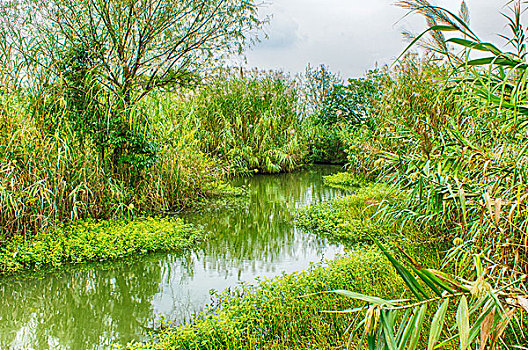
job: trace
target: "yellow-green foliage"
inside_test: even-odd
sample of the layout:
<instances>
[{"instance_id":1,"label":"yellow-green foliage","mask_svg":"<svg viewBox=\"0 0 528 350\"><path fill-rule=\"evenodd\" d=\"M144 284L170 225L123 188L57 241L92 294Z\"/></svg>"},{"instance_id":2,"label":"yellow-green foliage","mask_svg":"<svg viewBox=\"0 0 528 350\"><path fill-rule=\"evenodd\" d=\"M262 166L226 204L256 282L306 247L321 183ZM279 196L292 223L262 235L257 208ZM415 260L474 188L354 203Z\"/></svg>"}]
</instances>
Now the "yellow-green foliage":
<instances>
[{"instance_id":1,"label":"yellow-green foliage","mask_svg":"<svg viewBox=\"0 0 528 350\"><path fill-rule=\"evenodd\" d=\"M347 190L352 190L360 187L366 183L365 179L362 175L355 173L345 172L342 172L324 177L324 184L336 188Z\"/></svg>"},{"instance_id":2,"label":"yellow-green foliage","mask_svg":"<svg viewBox=\"0 0 528 350\"><path fill-rule=\"evenodd\" d=\"M37 231L48 228L57 222L67 222L87 218L106 219L117 216L127 216L140 213L157 213L173 209L206 194L222 177L217 167L208 156L196 151L197 147L190 130L184 125L175 125L167 121L169 110L165 110L156 105L155 100L149 100L137 109L146 108L160 119L165 118L165 128L157 126L155 142L160 145L158 162L150 168L144 169L132 179L126 174L108 169L94 145L89 142L82 143L67 122L52 133L47 132L32 109L30 99L14 94L10 97L0 96L4 100L0 115L0 246L16 233L30 235Z\"/></svg>"},{"instance_id":3,"label":"yellow-green foliage","mask_svg":"<svg viewBox=\"0 0 528 350\"><path fill-rule=\"evenodd\" d=\"M349 244L367 241L371 241L372 236L377 237L388 235L388 228L378 224L371 219L375 212L380 201L386 197L390 192L387 186L382 184L377 184L366 187L360 188L356 194L347 196L328 202L301 209L298 214L296 220L297 224L306 230L326 237L334 241L345 242ZM338 177L331 178L334 184L339 184ZM348 175L344 178L348 181Z\"/></svg>"},{"instance_id":4,"label":"yellow-green foliage","mask_svg":"<svg viewBox=\"0 0 528 350\"><path fill-rule=\"evenodd\" d=\"M278 348L282 349L303 348L326 349L345 344L347 336L345 331L351 320L350 316L321 312L325 310L340 310L360 305L349 300L325 293L312 295L316 293L339 289L353 290L361 293L377 295L388 298L398 297L403 289L401 281L388 261L375 249L359 248L345 256L323 264L313 264L309 270L260 281L256 286L246 285L241 286L231 293L224 293L219 296L221 302L219 306L205 311L194 323L162 330L155 342L128 345L128 349L235 349Z\"/></svg>"},{"instance_id":5,"label":"yellow-green foliage","mask_svg":"<svg viewBox=\"0 0 528 350\"><path fill-rule=\"evenodd\" d=\"M430 266L439 266L443 256L442 250L447 243L443 237L430 236L428 232L423 232L417 229L415 225L408 225L404 227L378 220L377 215L380 203L388 200L393 201L401 196L385 184L377 183L358 189L356 194L345 196L332 201L319 204L299 210L295 221L301 228L327 238L331 241L342 243L349 247L354 247L359 243L371 244L373 238L384 242L393 248L396 244L415 255L418 260L425 262ZM333 179L338 183L337 178Z\"/></svg>"},{"instance_id":6,"label":"yellow-green foliage","mask_svg":"<svg viewBox=\"0 0 528 350\"><path fill-rule=\"evenodd\" d=\"M58 268L66 264L75 264L88 262L112 260L156 252L179 251L185 249L189 249L204 238L204 233L179 219L140 218L132 221L84 221L68 227L59 226L51 230L38 232L32 239L25 240L20 234L12 238L4 247L0 248L0 273L11 273L26 269Z\"/></svg>"},{"instance_id":7,"label":"yellow-green foliage","mask_svg":"<svg viewBox=\"0 0 528 350\"><path fill-rule=\"evenodd\" d=\"M415 225L451 240L463 240L460 248L450 254L450 258L464 260L474 252L485 251L489 259L509 266L518 271L528 271L527 226L526 214L527 171L525 112L521 107L526 99L528 89L523 79L513 67L483 63L480 69L464 70L461 64L459 70L432 55L418 58L411 55L396 64L390 74L391 78L383 83L381 98L374 104L373 123L375 128L350 135L348 144L349 168L380 176L379 180L389 183L405 192L402 201L384 204L379 213L382 219L404 226Z\"/></svg>"},{"instance_id":8,"label":"yellow-green foliage","mask_svg":"<svg viewBox=\"0 0 528 350\"><path fill-rule=\"evenodd\" d=\"M216 157L234 173L246 172L255 170L267 173L276 173L282 171L291 171L301 166L307 153L301 132L302 122L298 109L298 93L294 82L287 76L277 73L247 72L240 76L226 72L214 77L214 81L189 94L185 99L181 99L173 106L175 115L179 120L194 123L195 137L198 141L198 150Z\"/></svg>"}]
</instances>

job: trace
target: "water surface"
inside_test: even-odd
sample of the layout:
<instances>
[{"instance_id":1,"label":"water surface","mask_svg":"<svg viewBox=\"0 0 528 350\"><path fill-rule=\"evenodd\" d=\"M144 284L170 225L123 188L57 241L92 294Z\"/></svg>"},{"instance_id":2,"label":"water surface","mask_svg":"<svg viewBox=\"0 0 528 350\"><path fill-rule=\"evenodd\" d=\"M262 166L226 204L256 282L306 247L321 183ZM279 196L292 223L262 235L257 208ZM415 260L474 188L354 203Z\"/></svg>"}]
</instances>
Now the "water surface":
<instances>
[{"instance_id":1,"label":"water surface","mask_svg":"<svg viewBox=\"0 0 528 350\"><path fill-rule=\"evenodd\" d=\"M228 207L212 205L205 210L187 212L181 215L187 221L205 227L210 239L192 253L155 255L143 258L135 262L123 262L98 266L89 266L65 272L43 275L26 275L0 279L0 349L108 349L114 343L125 344L132 340L142 340L165 319L180 323L189 319L211 301L210 290L221 291L244 281L251 282L257 277L269 277L308 268L310 263L332 258L342 251L342 247L330 244L294 227L291 221L294 209L300 207L331 199L341 194L340 191L323 186L322 176L338 171L337 167L317 166L303 172L270 176L259 176L235 181L234 185L247 187L248 198Z\"/></svg>"}]
</instances>

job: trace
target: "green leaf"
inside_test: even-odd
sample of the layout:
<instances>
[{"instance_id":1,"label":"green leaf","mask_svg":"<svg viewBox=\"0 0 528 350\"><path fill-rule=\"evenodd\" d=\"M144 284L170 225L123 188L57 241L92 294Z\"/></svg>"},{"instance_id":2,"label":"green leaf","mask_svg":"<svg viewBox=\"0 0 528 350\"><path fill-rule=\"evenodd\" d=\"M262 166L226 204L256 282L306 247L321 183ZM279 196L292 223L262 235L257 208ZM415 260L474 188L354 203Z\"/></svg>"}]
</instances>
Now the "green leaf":
<instances>
[{"instance_id":1,"label":"green leaf","mask_svg":"<svg viewBox=\"0 0 528 350\"><path fill-rule=\"evenodd\" d=\"M381 312L381 321L384 335L386 343L389 349L390 350L397 350L397 347L393 332L393 328L391 322L392 315L395 311L386 311L386 310Z\"/></svg>"},{"instance_id":2,"label":"green leaf","mask_svg":"<svg viewBox=\"0 0 528 350\"><path fill-rule=\"evenodd\" d=\"M449 302L449 298L444 300L444 301L439 309L438 309L433 318L430 331L428 343L428 350L432 350L437 342L442 332L446 312L448 308Z\"/></svg>"},{"instance_id":3,"label":"green leaf","mask_svg":"<svg viewBox=\"0 0 528 350\"><path fill-rule=\"evenodd\" d=\"M400 276L401 276L413 294L420 300L428 299L429 297L423 288L418 281L414 278L410 272L406 269L398 262L394 258L383 246L382 244L378 242L375 238L372 238L376 245L381 249L384 254L395 268Z\"/></svg>"},{"instance_id":4,"label":"green leaf","mask_svg":"<svg viewBox=\"0 0 528 350\"><path fill-rule=\"evenodd\" d=\"M408 325L410 317L411 317L411 309L407 309L400 322L400 324L397 332L395 336L396 341L399 349L400 349L400 344L405 331Z\"/></svg>"},{"instance_id":5,"label":"green leaf","mask_svg":"<svg viewBox=\"0 0 528 350\"><path fill-rule=\"evenodd\" d=\"M518 61L505 58L492 56L493 57L488 57L470 60L466 64L470 66L481 66L486 65L493 64L501 66L517 67L522 68L526 67L526 64L524 64Z\"/></svg>"},{"instance_id":6,"label":"green leaf","mask_svg":"<svg viewBox=\"0 0 528 350\"><path fill-rule=\"evenodd\" d=\"M402 350L406 349L406 345L411 335L413 329L415 328L416 322L419 316L419 312L417 312L418 308L414 308L412 316L410 319L407 323L403 332L400 339L398 341L398 349Z\"/></svg>"},{"instance_id":7,"label":"green leaf","mask_svg":"<svg viewBox=\"0 0 528 350\"><path fill-rule=\"evenodd\" d=\"M354 292L343 290L335 290L333 291L328 292L330 293L334 293L355 299L364 301L370 304L392 307L395 306L394 304L381 298L369 296L362 294Z\"/></svg>"},{"instance_id":8,"label":"green leaf","mask_svg":"<svg viewBox=\"0 0 528 350\"><path fill-rule=\"evenodd\" d=\"M477 42L475 41L459 38L451 38L446 40L446 42L449 42L457 44L468 48L475 49L480 51L491 52L496 55L501 55L502 53L499 49L492 44L490 43Z\"/></svg>"},{"instance_id":9,"label":"green leaf","mask_svg":"<svg viewBox=\"0 0 528 350\"><path fill-rule=\"evenodd\" d=\"M467 222L467 218L466 199L465 192L461 183L458 184L459 188L458 193L460 201L461 208L463 216L463 225L465 226Z\"/></svg>"},{"instance_id":10,"label":"green leaf","mask_svg":"<svg viewBox=\"0 0 528 350\"><path fill-rule=\"evenodd\" d=\"M410 340L408 350L415 350L419 340L427 308L427 304L423 304L420 309L414 325L409 325L414 327L413 328L412 333Z\"/></svg>"},{"instance_id":11,"label":"green leaf","mask_svg":"<svg viewBox=\"0 0 528 350\"><path fill-rule=\"evenodd\" d=\"M453 294L455 293L453 289L451 288L445 283L437 276L430 271L426 269L424 269L420 271L425 275L432 281L441 288L451 294Z\"/></svg>"},{"instance_id":12,"label":"green leaf","mask_svg":"<svg viewBox=\"0 0 528 350\"><path fill-rule=\"evenodd\" d=\"M437 293L437 296L442 296L442 295L441 291L437 288L435 284L431 279L426 273L423 272L427 271L425 269L419 270L414 267L412 267L414 271L427 285L436 295Z\"/></svg>"},{"instance_id":13,"label":"green leaf","mask_svg":"<svg viewBox=\"0 0 528 350\"><path fill-rule=\"evenodd\" d=\"M457 326L459 333L460 346L460 350L466 350L469 346L469 336L470 332L469 321L469 313L467 300L466 296L462 296L457 311L456 316Z\"/></svg>"}]
</instances>

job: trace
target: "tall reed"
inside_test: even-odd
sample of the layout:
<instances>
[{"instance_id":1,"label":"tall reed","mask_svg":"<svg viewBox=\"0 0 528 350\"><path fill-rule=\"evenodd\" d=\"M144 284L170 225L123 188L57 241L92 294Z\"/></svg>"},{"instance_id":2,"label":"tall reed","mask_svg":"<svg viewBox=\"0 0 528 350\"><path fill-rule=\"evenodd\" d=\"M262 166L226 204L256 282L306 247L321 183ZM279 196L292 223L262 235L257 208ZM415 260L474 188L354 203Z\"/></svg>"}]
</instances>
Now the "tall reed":
<instances>
[{"instance_id":1,"label":"tall reed","mask_svg":"<svg viewBox=\"0 0 528 350\"><path fill-rule=\"evenodd\" d=\"M175 114L179 120L192 120L196 132L195 136L200 145L200 150L204 153L213 155L218 161L227 164L229 173L245 173L253 171L272 173L283 171L291 171L302 165L306 153L302 131L303 120L298 112L298 89L294 81L281 73L255 71L237 73L225 71L214 77L212 81L188 96L187 100L180 101L176 108Z\"/></svg>"}]
</instances>

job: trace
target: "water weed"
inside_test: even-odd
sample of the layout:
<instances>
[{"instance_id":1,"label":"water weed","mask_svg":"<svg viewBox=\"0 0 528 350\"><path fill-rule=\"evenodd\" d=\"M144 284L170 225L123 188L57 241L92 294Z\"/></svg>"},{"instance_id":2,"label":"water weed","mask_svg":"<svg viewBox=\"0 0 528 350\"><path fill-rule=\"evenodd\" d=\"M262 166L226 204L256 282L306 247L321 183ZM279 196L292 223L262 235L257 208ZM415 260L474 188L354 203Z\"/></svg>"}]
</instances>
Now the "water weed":
<instances>
[{"instance_id":1,"label":"water weed","mask_svg":"<svg viewBox=\"0 0 528 350\"><path fill-rule=\"evenodd\" d=\"M51 230L38 232L30 239L26 239L21 235L16 235L4 246L0 250L0 273L8 274L24 270L55 269L62 268L66 265L122 259L157 252L173 252L191 249L199 242L205 238L203 232L179 219L147 218L140 218L126 221L82 221L70 226L57 226Z\"/></svg>"},{"instance_id":2,"label":"water weed","mask_svg":"<svg viewBox=\"0 0 528 350\"><path fill-rule=\"evenodd\" d=\"M367 183L365 178L361 174L355 173L345 172L342 172L324 177L324 181L325 185L332 187L341 189L349 191L353 191L363 186Z\"/></svg>"},{"instance_id":3,"label":"water weed","mask_svg":"<svg viewBox=\"0 0 528 350\"><path fill-rule=\"evenodd\" d=\"M450 246L442 236L432 236L426 231L421 231L417 225L411 225L403 226L380 221L377 216L379 206L383 201L398 202L402 195L386 184L378 183L369 185L356 189L356 193L339 198L332 201L300 209L295 219L296 224L303 229L324 237L333 242L341 243L353 250L359 245L371 246L375 239L384 242L394 249L398 245L407 249L418 256L418 260L427 262L434 266L440 266L446 249ZM330 177L336 183L346 183L350 180L348 175L344 176L339 174L335 177Z\"/></svg>"}]
</instances>

